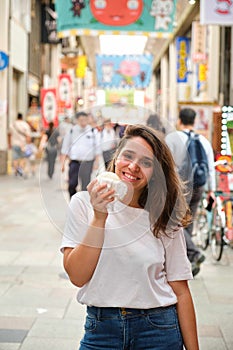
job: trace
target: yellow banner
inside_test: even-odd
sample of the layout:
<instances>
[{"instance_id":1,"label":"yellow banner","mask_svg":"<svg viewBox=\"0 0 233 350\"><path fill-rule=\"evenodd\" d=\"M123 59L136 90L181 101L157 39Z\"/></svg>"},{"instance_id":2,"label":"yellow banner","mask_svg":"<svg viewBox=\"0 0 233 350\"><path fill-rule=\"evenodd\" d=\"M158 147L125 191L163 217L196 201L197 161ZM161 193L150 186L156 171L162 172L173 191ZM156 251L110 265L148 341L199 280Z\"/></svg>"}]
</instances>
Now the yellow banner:
<instances>
[{"instance_id":1,"label":"yellow banner","mask_svg":"<svg viewBox=\"0 0 233 350\"><path fill-rule=\"evenodd\" d=\"M76 76L79 78L84 78L86 73L87 61L87 57L84 55L80 56L78 56L78 66L76 70Z\"/></svg>"}]
</instances>

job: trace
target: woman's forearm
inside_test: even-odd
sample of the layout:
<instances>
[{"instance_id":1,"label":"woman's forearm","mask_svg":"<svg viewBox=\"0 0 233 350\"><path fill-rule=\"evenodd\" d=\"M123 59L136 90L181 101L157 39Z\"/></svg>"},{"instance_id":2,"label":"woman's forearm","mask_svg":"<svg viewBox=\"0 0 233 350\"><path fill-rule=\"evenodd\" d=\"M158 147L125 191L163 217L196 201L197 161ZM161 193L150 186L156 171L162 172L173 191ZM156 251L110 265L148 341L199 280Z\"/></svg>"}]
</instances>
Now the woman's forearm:
<instances>
[{"instance_id":1,"label":"woman's forearm","mask_svg":"<svg viewBox=\"0 0 233 350\"><path fill-rule=\"evenodd\" d=\"M93 219L88 229L83 242L73 249L66 248L64 254L64 267L69 276L70 279L73 284L79 287L81 287L88 282L91 278L94 272L99 259L103 244L104 240L105 228L105 220Z\"/></svg>"},{"instance_id":2,"label":"woman's forearm","mask_svg":"<svg viewBox=\"0 0 233 350\"><path fill-rule=\"evenodd\" d=\"M179 322L183 339L185 347L186 350L197 350L199 349L197 333L196 319L194 309L193 302L190 293L186 293L188 294L181 295L178 299L177 309Z\"/></svg>"},{"instance_id":3,"label":"woman's forearm","mask_svg":"<svg viewBox=\"0 0 233 350\"><path fill-rule=\"evenodd\" d=\"M185 348L187 350L199 350L197 331L195 312L193 303L187 280L186 282L185 280L182 281L175 281L169 283L174 291L177 297L178 302L177 303L177 308L178 318L183 339Z\"/></svg>"}]
</instances>

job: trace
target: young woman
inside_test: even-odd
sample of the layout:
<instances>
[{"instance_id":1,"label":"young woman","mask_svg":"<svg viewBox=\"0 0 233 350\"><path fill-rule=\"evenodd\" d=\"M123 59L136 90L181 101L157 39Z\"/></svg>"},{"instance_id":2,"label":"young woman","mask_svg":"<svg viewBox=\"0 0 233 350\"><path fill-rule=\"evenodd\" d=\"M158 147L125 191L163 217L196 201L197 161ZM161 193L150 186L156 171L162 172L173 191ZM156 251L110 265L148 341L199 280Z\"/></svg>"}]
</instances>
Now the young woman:
<instances>
[{"instance_id":1,"label":"young woman","mask_svg":"<svg viewBox=\"0 0 233 350\"><path fill-rule=\"evenodd\" d=\"M153 129L140 125L128 126L122 139L118 146L108 170L117 174L122 181L127 184L128 192L122 201L114 198L115 191L104 183L100 184L95 179L90 183L86 192L81 192L72 197L69 213L61 248L64 253L64 266L72 283L80 288L77 301L87 305L87 315L84 336L80 344L80 350L94 349L173 350L182 350L184 345L187 350L199 350L198 343L194 308L187 281L192 278L190 264L187 258L186 249L182 226L188 224L190 219L181 184L177 175L171 154L165 143Z\"/></svg>"}]
</instances>

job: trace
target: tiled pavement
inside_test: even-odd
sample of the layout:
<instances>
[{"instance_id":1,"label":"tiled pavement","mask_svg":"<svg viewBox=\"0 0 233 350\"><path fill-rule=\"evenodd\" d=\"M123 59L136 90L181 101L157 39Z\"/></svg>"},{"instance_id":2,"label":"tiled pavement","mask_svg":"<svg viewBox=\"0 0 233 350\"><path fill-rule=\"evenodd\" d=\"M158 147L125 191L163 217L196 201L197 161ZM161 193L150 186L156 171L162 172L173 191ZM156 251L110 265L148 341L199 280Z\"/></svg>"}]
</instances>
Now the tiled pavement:
<instances>
[{"instance_id":1,"label":"tiled pavement","mask_svg":"<svg viewBox=\"0 0 233 350\"><path fill-rule=\"evenodd\" d=\"M35 178L24 179L16 178L12 175L0 176L0 350L76 350L82 333L85 309L75 301L76 289L67 279L62 267L62 257L59 248L68 200L64 179L60 175L58 167L53 181L47 178L43 164ZM233 250L226 248L220 263L213 263L209 252L200 272L190 284L192 291L197 314L201 350L233 350Z\"/></svg>"}]
</instances>

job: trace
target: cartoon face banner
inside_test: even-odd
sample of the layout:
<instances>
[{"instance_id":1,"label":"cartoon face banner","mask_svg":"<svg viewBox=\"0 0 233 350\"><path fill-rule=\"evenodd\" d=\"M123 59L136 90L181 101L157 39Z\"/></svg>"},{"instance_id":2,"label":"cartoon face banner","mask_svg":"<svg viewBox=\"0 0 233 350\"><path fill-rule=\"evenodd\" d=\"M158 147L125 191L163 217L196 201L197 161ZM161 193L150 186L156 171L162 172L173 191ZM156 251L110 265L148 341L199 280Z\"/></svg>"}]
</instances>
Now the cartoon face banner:
<instances>
[{"instance_id":1,"label":"cartoon face banner","mask_svg":"<svg viewBox=\"0 0 233 350\"><path fill-rule=\"evenodd\" d=\"M147 55L125 55L121 56L107 55L96 55L96 65L97 83L99 87L108 88L135 88L140 89L144 88L148 86L150 82L152 73L152 66L153 56L149 54Z\"/></svg>"},{"instance_id":2,"label":"cartoon face banner","mask_svg":"<svg viewBox=\"0 0 233 350\"><path fill-rule=\"evenodd\" d=\"M56 89L52 88L48 89L41 88L41 97L42 117L42 123L44 128L48 127L49 122L54 122L55 127L56 126L58 125L57 108L57 102Z\"/></svg>"},{"instance_id":3,"label":"cartoon face banner","mask_svg":"<svg viewBox=\"0 0 233 350\"><path fill-rule=\"evenodd\" d=\"M226 26L232 26L233 24L233 1L231 0L201 0L200 7L200 21L202 25L211 24L221 25Z\"/></svg>"},{"instance_id":4,"label":"cartoon face banner","mask_svg":"<svg viewBox=\"0 0 233 350\"><path fill-rule=\"evenodd\" d=\"M119 34L122 32L126 34L145 35L157 37L167 37L172 33L177 0L88 0L56 0L55 6L58 17L57 21L59 38L65 37L71 35L87 35L110 34Z\"/></svg>"},{"instance_id":5,"label":"cartoon face banner","mask_svg":"<svg viewBox=\"0 0 233 350\"><path fill-rule=\"evenodd\" d=\"M71 102L72 104L71 97L71 90L72 86L71 85L72 83L71 78L69 74L60 74L58 77L58 100L59 104L64 106L66 108L71 108Z\"/></svg>"}]
</instances>

